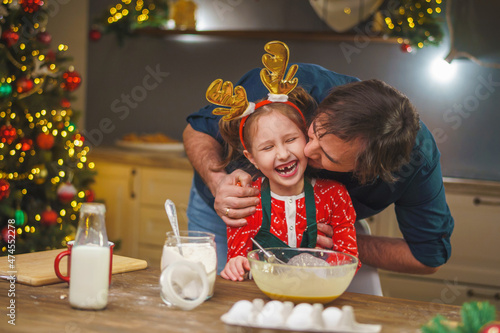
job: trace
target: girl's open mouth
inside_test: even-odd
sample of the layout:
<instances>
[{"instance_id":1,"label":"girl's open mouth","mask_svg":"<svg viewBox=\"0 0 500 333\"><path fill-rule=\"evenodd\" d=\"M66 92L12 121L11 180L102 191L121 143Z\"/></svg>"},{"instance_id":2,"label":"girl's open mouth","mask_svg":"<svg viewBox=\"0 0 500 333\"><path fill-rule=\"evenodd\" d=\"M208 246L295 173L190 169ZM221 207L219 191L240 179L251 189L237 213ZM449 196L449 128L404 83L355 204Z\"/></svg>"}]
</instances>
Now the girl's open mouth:
<instances>
[{"instance_id":1,"label":"girl's open mouth","mask_svg":"<svg viewBox=\"0 0 500 333\"><path fill-rule=\"evenodd\" d=\"M297 160L296 160L289 163L275 168L276 171L282 176L288 177L293 175L296 173L298 164Z\"/></svg>"}]
</instances>

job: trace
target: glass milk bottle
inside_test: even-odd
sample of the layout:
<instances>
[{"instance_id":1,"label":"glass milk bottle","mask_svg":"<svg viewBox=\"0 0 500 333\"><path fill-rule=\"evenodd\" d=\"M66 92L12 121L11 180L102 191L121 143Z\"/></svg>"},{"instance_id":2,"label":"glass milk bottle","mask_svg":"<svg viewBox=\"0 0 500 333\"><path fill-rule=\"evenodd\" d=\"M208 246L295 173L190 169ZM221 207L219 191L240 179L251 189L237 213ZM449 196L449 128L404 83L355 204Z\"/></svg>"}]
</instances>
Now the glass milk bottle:
<instances>
[{"instance_id":1,"label":"glass milk bottle","mask_svg":"<svg viewBox=\"0 0 500 333\"><path fill-rule=\"evenodd\" d=\"M72 248L71 253L69 292L69 301L71 306L80 309L90 309L97 310L105 308L107 304L108 298L110 263L110 250L108 242L105 224L105 208L104 204L96 203L84 203L81 207L78 227L74 244Z\"/></svg>"}]
</instances>

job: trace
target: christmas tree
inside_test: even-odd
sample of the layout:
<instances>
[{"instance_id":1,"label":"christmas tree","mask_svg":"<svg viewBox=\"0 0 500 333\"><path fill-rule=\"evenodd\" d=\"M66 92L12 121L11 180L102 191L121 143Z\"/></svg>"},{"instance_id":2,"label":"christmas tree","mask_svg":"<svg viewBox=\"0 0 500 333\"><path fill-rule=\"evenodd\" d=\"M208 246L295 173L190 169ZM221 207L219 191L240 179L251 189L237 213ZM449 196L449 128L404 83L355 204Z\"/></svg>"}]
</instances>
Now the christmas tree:
<instances>
[{"instance_id":1,"label":"christmas tree","mask_svg":"<svg viewBox=\"0 0 500 333\"><path fill-rule=\"evenodd\" d=\"M37 0L3 0L0 4L0 224L1 235L0 240L1 255L37 251L63 247L74 236L78 218L78 212L82 202L93 201L94 195L89 186L94 180L93 164L87 160L88 149L74 124L78 113L71 107L73 91L78 88L82 77L67 63L71 60L65 53L68 47L61 44L55 49L51 49L51 36L46 30L48 16L47 1Z\"/></svg>"}]
</instances>

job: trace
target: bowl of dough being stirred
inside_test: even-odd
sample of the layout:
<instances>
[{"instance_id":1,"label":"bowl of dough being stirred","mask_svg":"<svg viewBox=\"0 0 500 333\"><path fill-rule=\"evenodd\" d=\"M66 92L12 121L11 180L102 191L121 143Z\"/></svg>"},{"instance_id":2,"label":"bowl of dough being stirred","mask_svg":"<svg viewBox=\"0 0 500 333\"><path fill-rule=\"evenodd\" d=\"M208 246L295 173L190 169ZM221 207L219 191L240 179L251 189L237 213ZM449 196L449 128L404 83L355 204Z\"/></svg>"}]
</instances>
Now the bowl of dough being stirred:
<instances>
[{"instance_id":1,"label":"bowl of dough being stirred","mask_svg":"<svg viewBox=\"0 0 500 333\"><path fill-rule=\"evenodd\" d=\"M358 259L351 255L331 250L302 248L289 248L282 247L278 248L255 249L247 254L251 269L250 272L258 287L262 292L272 299L282 301L290 301L296 304L301 303L319 303L323 304L330 303L341 295L347 288L355 275L358 264Z\"/></svg>"}]
</instances>

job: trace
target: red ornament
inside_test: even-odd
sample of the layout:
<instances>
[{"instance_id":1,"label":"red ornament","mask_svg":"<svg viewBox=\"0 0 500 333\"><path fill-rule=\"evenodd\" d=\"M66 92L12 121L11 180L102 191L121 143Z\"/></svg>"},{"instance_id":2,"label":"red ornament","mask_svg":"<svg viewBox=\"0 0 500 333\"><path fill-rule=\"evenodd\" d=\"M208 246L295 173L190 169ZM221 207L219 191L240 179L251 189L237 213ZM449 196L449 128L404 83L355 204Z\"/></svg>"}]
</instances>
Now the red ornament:
<instances>
[{"instance_id":1,"label":"red ornament","mask_svg":"<svg viewBox=\"0 0 500 333\"><path fill-rule=\"evenodd\" d=\"M85 201L88 202L93 202L95 199L95 193L92 189L89 189L85 190Z\"/></svg>"},{"instance_id":2,"label":"red ornament","mask_svg":"<svg viewBox=\"0 0 500 333\"><path fill-rule=\"evenodd\" d=\"M9 233L10 235L10 239L12 239L12 235L13 235L15 239L16 234L15 229L10 228L10 230L8 226L7 226L3 228L1 232L2 238L6 244L7 242L8 244L9 237Z\"/></svg>"},{"instance_id":3,"label":"red ornament","mask_svg":"<svg viewBox=\"0 0 500 333\"><path fill-rule=\"evenodd\" d=\"M44 44L49 45L51 43L52 37L49 33L45 32L41 32L37 34L37 40Z\"/></svg>"},{"instance_id":4,"label":"red ornament","mask_svg":"<svg viewBox=\"0 0 500 333\"><path fill-rule=\"evenodd\" d=\"M17 137L17 131L13 126L9 124L10 125L4 125L0 127L0 141L3 143L11 144Z\"/></svg>"},{"instance_id":5,"label":"red ornament","mask_svg":"<svg viewBox=\"0 0 500 333\"><path fill-rule=\"evenodd\" d=\"M19 78L16 82L17 89L15 90L19 93L22 93L30 91L32 89L33 89L34 84L32 80L25 77L21 78Z\"/></svg>"},{"instance_id":6,"label":"red ornament","mask_svg":"<svg viewBox=\"0 0 500 333\"><path fill-rule=\"evenodd\" d=\"M401 49L402 51L407 53L411 53L413 49L412 48L409 44L404 43L402 44L401 45Z\"/></svg>"},{"instance_id":7,"label":"red ornament","mask_svg":"<svg viewBox=\"0 0 500 333\"><path fill-rule=\"evenodd\" d=\"M76 188L70 182L66 182L66 183L61 184L57 190L57 195L59 200L63 203L67 203L71 202L74 198L77 192Z\"/></svg>"},{"instance_id":8,"label":"red ornament","mask_svg":"<svg viewBox=\"0 0 500 333\"><path fill-rule=\"evenodd\" d=\"M36 141L38 146L42 149L43 149L47 150L52 148L54 144L55 140L53 135L46 133L41 133L37 136Z\"/></svg>"},{"instance_id":9,"label":"red ornament","mask_svg":"<svg viewBox=\"0 0 500 333\"><path fill-rule=\"evenodd\" d=\"M21 149L22 151L26 151L30 150L33 146L33 142L32 139L26 138L22 138L20 141L21 145Z\"/></svg>"},{"instance_id":10,"label":"red ornament","mask_svg":"<svg viewBox=\"0 0 500 333\"><path fill-rule=\"evenodd\" d=\"M479 332L482 333L499 333L500 331L500 322L496 321L495 321L487 324L482 327Z\"/></svg>"},{"instance_id":11,"label":"red ornament","mask_svg":"<svg viewBox=\"0 0 500 333\"><path fill-rule=\"evenodd\" d=\"M0 179L0 200L2 200L9 197L10 193L10 183L4 179Z\"/></svg>"},{"instance_id":12,"label":"red ornament","mask_svg":"<svg viewBox=\"0 0 500 333\"><path fill-rule=\"evenodd\" d=\"M45 55L46 58L48 62L53 62L51 63L55 62L56 58L56 55L54 51L52 50L48 50L46 54Z\"/></svg>"},{"instance_id":13,"label":"red ornament","mask_svg":"<svg viewBox=\"0 0 500 333\"><path fill-rule=\"evenodd\" d=\"M48 226L51 226L57 224L57 222L58 214L54 211L52 209L48 208L48 209L43 212L42 211L41 217L41 221L40 219L41 224Z\"/></svg>"},{"instance_id":14,"label":"red ornament","mask_svg":"<svg viewBox=\"0 0 500 333\"><path fill-rule=\"evenodd\" d=\"M97 41L101 39L102 35L101 31L100 31L96 29L91 29L89 33L89 38L94 41Z\"/></svg>"},{"instance_id":15,"label":"red ornament","mask_svg":"<svg viewBox=\"0 0 500 333\"><path fill-rule=\"evenodd\" d=\"M68 109L66 108L71 108L71 104L69 100L65 98L62 98L60 103L61 107L65 108Z\"/></svg>"},{"instance_id":16,"label":"red ornament","mask_svg":"<svg viewBox=\"0 0 500 333\"><path fill-rule=\"evenodd\" d=\"M7 46L10 47L14 45L18 42L19 38L19 34L11 29L8 29L3 32L1 36L3 40L5 40Z\"/></svg>"},{"instance_id":17,"label":"red ornament","mask_svg":"<svg viewBox=\"0 0 500 333\"><path fill-rule=\"evenodd\" d=\"M30 13L32 13L37 12L44 3L42 0L18 0L19 3L25 12Z\"/></svg>"},{"instance_id":18,"label":"red ornament","mask_svg":"<svg viewBox=\"0 0 500 333\"><path fill-rule=\"evenodd\" d=\"M67 71L63 73L63 82L61 83L61 87L66 90L69 91L73 91L77 89L81 83L81 78L78 72L74 71Z\"/></svg>"}]
</instances>

